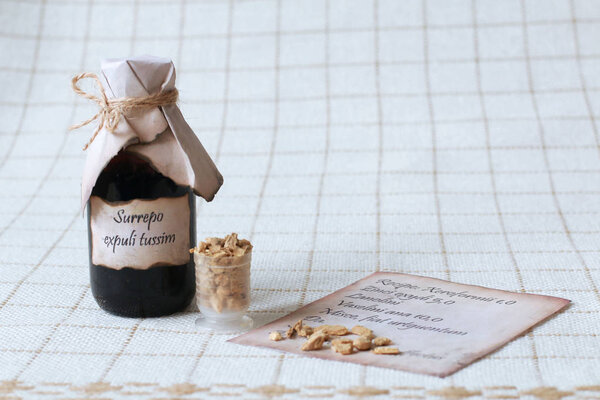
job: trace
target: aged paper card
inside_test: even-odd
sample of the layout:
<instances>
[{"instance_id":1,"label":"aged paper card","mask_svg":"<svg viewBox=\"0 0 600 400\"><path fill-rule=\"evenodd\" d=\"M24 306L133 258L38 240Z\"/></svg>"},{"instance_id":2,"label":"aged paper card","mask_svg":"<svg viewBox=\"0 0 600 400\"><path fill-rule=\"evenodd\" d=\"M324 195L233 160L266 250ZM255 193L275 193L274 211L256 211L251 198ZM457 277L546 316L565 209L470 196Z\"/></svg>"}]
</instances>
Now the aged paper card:
<instances>
[{"instance_id":1,"label":"aged paper card","mask_svg":"<svg viewBox=\"0 0 600 400\"><path fill-rule=\"evenodd\" d=\"M525 331L566 306L571 301L556 297L510 292L431 278L400 273L378 272L364 278L275 321L230 340L234 343L264 347L324 359L351 362L443 377L450 375L503 345ZM312 327L326 324L347 326L362 325L372 329L376 335L388 337L402 353L398 355L376 355L369 351L358 351L350 355L343 355L333 352L327 347L317 351L301 351L300 347L306 339L297 337L276 342L268 339L269 333L277 330L283 332L300 319Z\"/></svg>"}]
</instances>

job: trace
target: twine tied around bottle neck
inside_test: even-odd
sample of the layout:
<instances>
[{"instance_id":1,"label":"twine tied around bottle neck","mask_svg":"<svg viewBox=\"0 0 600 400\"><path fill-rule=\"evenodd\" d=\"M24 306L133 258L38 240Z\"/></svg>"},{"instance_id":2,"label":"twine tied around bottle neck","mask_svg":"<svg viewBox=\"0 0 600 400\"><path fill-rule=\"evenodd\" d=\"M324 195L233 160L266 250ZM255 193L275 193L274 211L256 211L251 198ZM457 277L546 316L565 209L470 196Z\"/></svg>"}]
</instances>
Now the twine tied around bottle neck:
<instances>
[{"instance_id":1,"label":"twine tied around bottle neck","mask_svg":"<svg viewBox=\"0 0 600 400\"><path fill-rule=\"evenodd\" d=\"M84 146L83 150L86 150L95 139L99 132L104 126L109 132L113 133L122 117L133 110L146 109L173 104L177 102L178 96L178 92L176 88L164 92L160 92L143 97L125 97L114 99L109 99L106 95L105 89L97 75L94 73L85 72L73 77L71 83L72 88L75 93L98 104L99 110L96 114L87 120L75 125L69 126L69 130L78 129L96 120L99 120L98 125L88 143ZM94 79L100 93L99 97L88 93L80 89L77 85L79 81L86 78Z\"/></svg>"}]
</instances>

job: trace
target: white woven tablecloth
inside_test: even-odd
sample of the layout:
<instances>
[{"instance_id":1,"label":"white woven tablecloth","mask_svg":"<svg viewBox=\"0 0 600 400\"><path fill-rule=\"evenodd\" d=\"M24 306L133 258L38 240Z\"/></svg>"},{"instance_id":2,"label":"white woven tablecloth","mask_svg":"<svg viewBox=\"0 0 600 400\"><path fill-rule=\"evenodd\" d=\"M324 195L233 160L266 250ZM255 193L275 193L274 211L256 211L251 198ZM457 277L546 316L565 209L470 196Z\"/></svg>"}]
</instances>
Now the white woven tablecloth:
<instances>
[{"instance_id":1,"label":"white woven tablecloth","mask_svg":"<svg viewBox=\"0 0 600 400\"><path fill-rule=\"evenodd\" d=\"M366 392L382 397L513 398L523 395L555 400L567 396L598 398L600 390L600 324L600 1L591 0L520 1L471 0L401 1L264 1L0 0L0 394L11 397L218 398L228 395L255 398L268 396L341 398ZM171 57L177 66L182 111L224 175L225 184L213 202L198 204L198 237L236 232L254 242L252 315L261 325L379 269L405 272L504 289L566 297L574 302L568 309L505 347L446 379L306 358L224 343L231 335L201 333L194 328L195 311L160 319L127 319L110 316L96 306L89 289L86 223L79 210L80 176L85 155L81 149L93 128L67 133L67 127L96 113L93 106L75 97L68 86L72 74L98 70L100 58L147 54Z\"/></svg>"}]
</instances>

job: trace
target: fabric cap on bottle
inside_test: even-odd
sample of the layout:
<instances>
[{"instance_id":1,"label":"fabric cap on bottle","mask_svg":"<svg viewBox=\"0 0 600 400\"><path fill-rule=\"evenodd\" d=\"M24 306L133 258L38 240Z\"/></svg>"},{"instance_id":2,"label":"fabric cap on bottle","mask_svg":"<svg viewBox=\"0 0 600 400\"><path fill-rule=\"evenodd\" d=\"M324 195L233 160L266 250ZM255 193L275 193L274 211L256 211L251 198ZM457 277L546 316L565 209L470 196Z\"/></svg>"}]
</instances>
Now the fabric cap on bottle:
<instances>
[{"instance_id":1,"label":"fabric cap on bottle","mask_svg":"<svg viewBox=\"0 0 600 400\"><path fill-rule=\"evenodd\" d=\"M87 150L87 156L82 179L82 210L85 206L98 177L110 160L123 148L149 161L156 170L180 185L190 186L196 194L210 202L224 181L222 176L195 134L185 120L177 105L170 105L134 111L122 117L113 133L103 127ZM134 97L143 97L159 92L175 89L175 69L171 60L152 56L141 56L122 59L114 59L104 60L101 65L102 72L100 78L103 82L107 96L111 98Z\"/></svg>"}]
</instances>

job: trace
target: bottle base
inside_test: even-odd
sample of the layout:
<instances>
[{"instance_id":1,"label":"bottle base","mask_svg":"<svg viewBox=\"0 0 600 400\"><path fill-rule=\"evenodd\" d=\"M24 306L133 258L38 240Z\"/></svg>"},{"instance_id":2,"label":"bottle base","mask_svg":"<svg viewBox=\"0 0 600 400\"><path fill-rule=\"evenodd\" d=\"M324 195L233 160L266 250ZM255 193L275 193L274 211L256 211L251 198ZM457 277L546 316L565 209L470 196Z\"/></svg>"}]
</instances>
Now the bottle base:
<instances>
[{"instance_id":1,"label":"bottle base","mask_svg":"<svg viewBox=\"0 0 600 400\"><path fill-rule=\"evenodd\" d=\"M193 262L184 265L174 266L159 266L144 270L125 268L118 270L91 264L90 269L90 278L92 294L100 308L114 315L133 318L147 318L164 316L185 310L193 300L195 292L194 271Z\"/></svg>"},{"instance_id":2,"label":"bottle base","mask_svg":"<svg viewBox=\"0 0 600 400\"><path fill-rule=\"evenodd\" d=\"M100 308L112 315L129 318L153 318L171 315L183 311L188 307L194 296L190 296L188 300L178 304L165 304L165 300L161 299L154 301L149 301L145 298L144 301L125 301L121 298L118 306L115 306L116 301L94 296L95 299Z\"/></svg>"}]
</instances>

